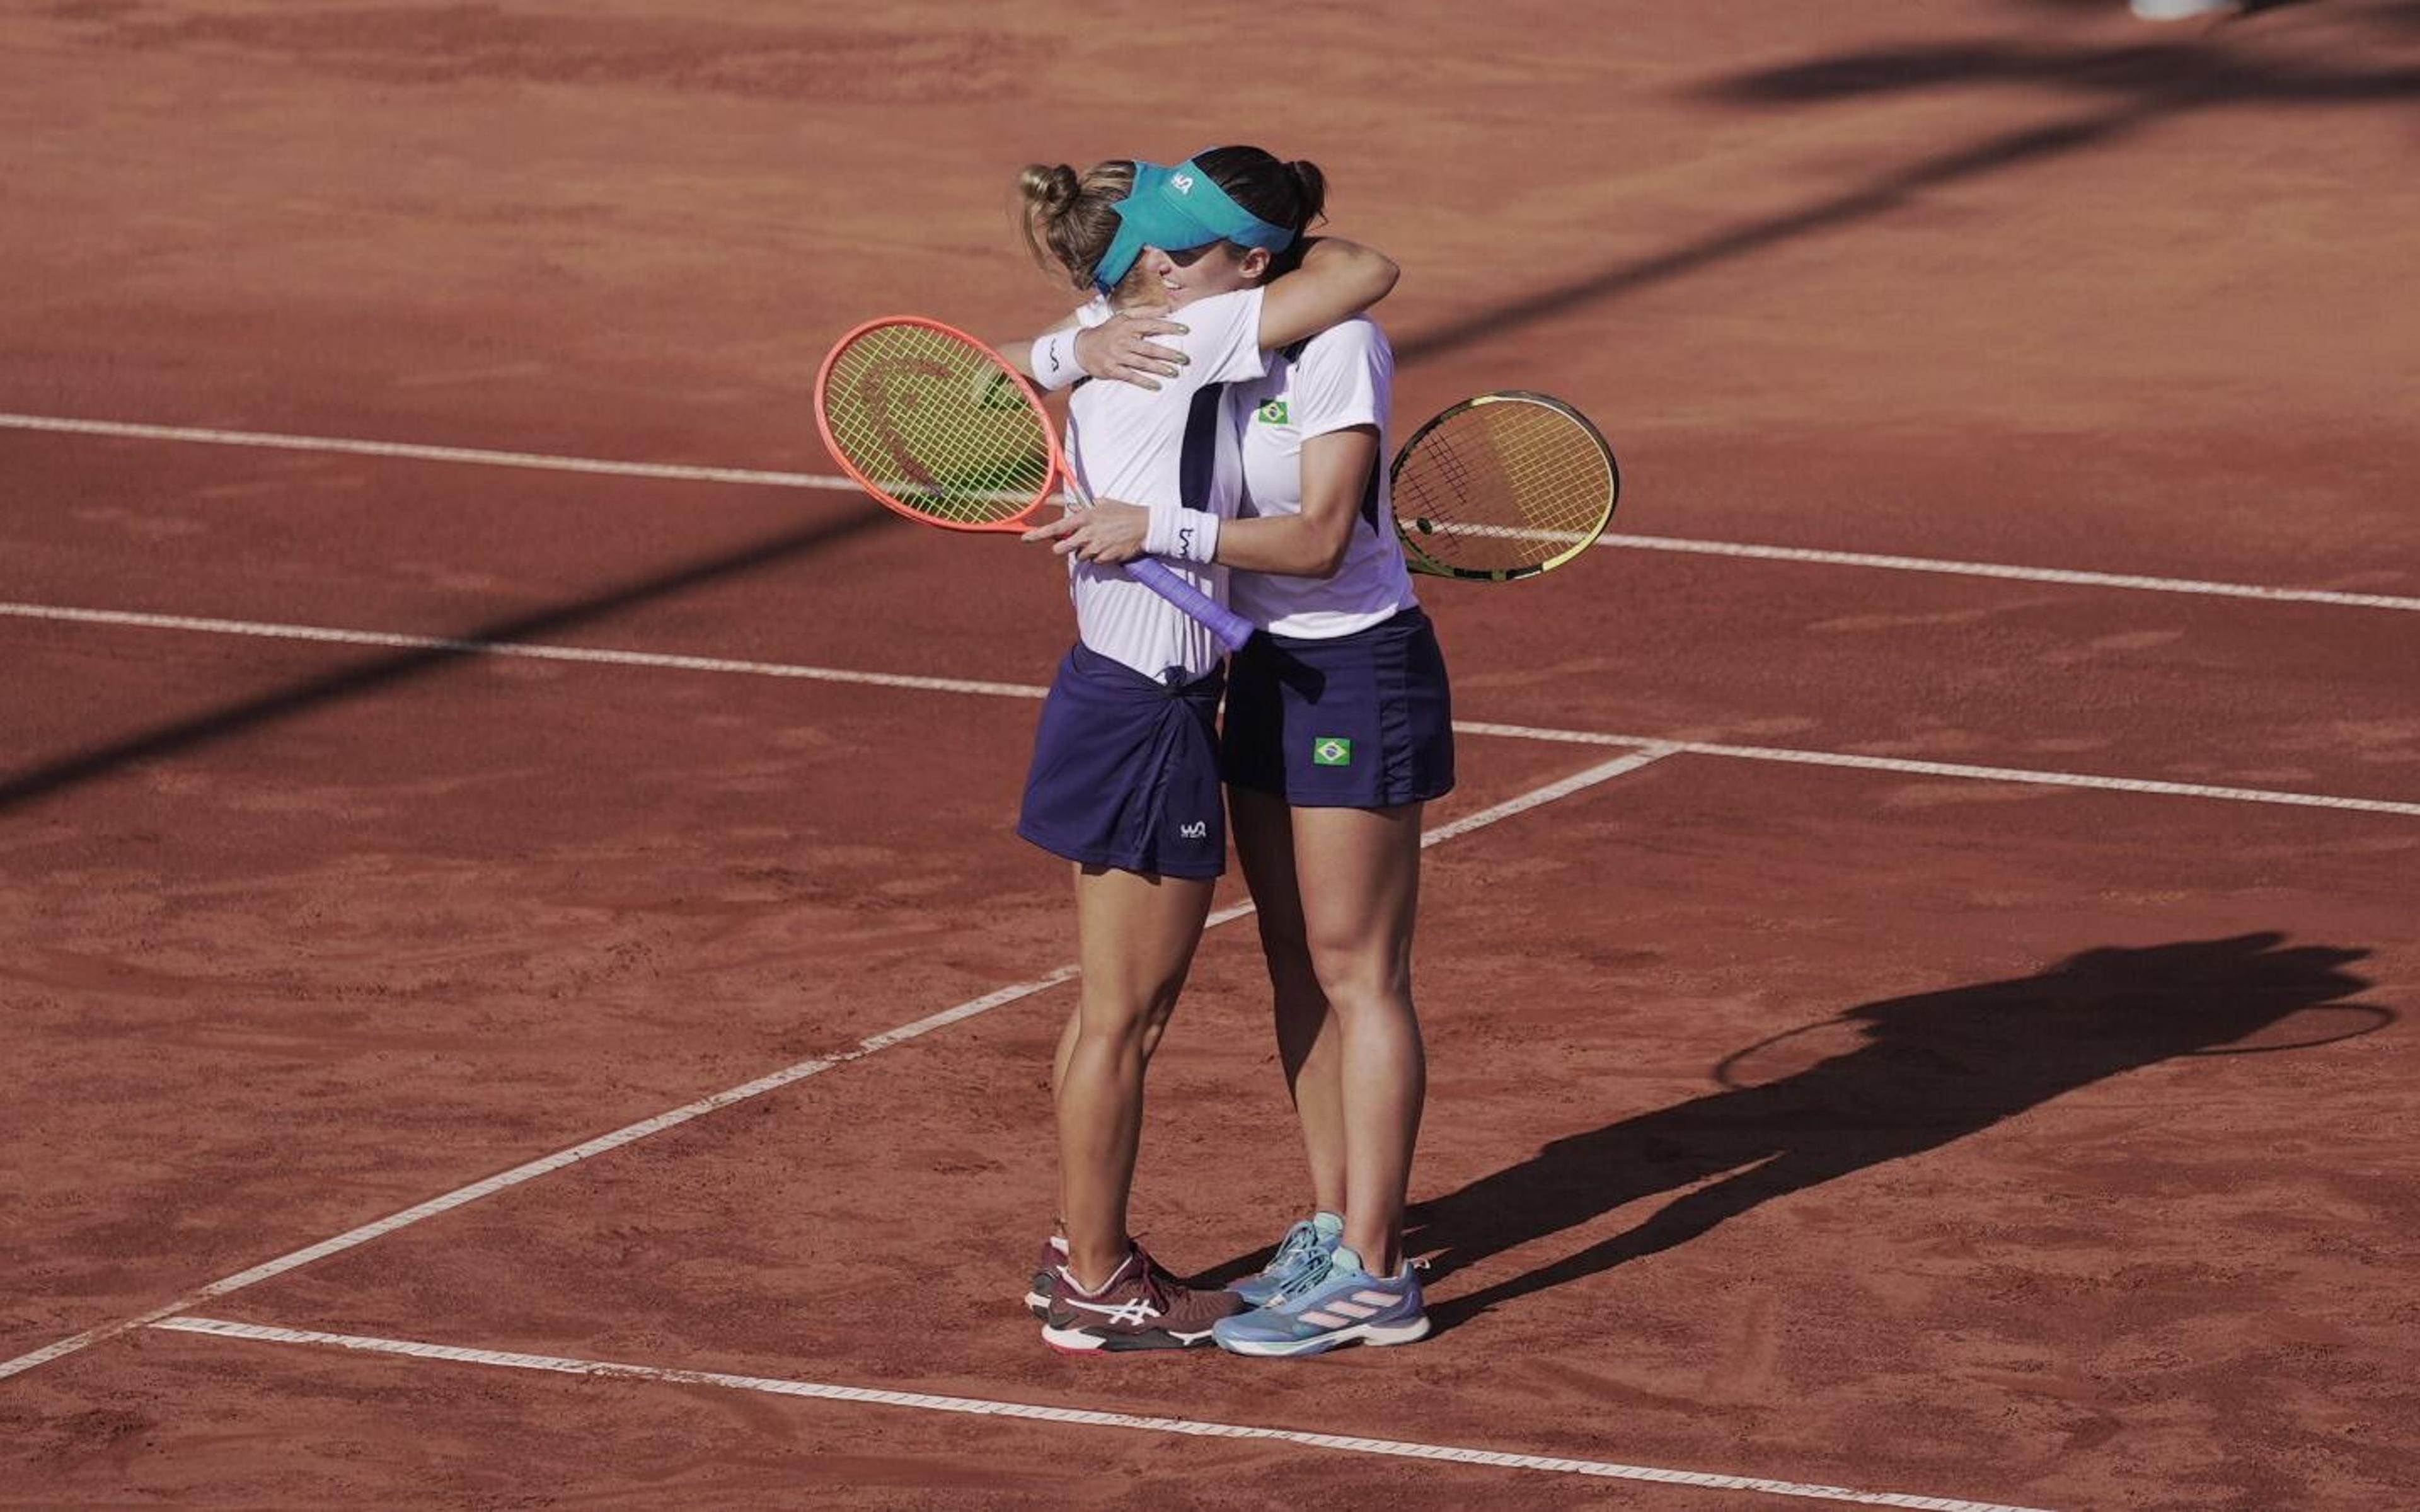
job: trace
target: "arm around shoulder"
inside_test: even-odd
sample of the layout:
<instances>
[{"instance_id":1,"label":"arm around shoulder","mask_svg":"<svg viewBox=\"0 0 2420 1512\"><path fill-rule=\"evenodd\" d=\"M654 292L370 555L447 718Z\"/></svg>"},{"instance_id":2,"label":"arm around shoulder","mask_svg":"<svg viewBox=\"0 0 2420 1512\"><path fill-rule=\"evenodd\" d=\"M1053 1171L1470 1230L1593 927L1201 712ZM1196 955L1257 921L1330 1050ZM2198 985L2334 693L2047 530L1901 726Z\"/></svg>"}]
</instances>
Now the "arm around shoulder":
<instances>
[{"instance_id":1,"label":"arm around shoulder","mask_svg":"<svg viewBox=\"0 0 2420 1512\"><path fill-rule=\"evenodd\" d=\"M1402 271L1392 260L1372 249L1335 238L1321 238L1308 244L1299 268L1265 285L1260 316L1259 343L1264 348L1281 347L1312 335L1376 303L1394 288Z\"/></svg>"}]
</instances>

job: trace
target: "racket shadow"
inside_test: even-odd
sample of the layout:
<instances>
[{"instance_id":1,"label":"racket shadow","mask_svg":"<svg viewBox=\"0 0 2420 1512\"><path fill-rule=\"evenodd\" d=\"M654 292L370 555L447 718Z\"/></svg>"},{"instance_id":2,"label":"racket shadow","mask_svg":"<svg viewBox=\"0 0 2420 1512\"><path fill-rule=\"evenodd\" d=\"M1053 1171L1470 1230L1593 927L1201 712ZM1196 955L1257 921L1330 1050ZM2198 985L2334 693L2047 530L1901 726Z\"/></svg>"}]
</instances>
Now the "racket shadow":
<instances>
[{"instance_id":1,"label":"racket shadow","mask_svg":"<svg viewBox=\"0 0 2420 1512\"><path fill-rule=\"evenodd\" d=\"M1530 1159L1410 1209L1406 1252L1431 1257L1431 1285L1491 1257L1575 1227L1634 1202L1678 1194L1632 1227L1562 1258L1468 1293L1432 1299L1433 1324L1448 1329L1509 1303L1684 1243L1753 1209L1858 1171L1923 1154L2105 1078L2241 1040L2304 1010L2343 1002L2370 984L2344 968L2370 954L2366 949L2285 945L2282 933L2261 933L2212 940L2086 950L2035 976L1878 1001L1852 1009L1834 1021L1862 1037L1856 1047L1761 1085L1730 1088L1550 1143ZM2397 1015L2373 1008L2381 1027Z\"/></svg>"}]
</instances>

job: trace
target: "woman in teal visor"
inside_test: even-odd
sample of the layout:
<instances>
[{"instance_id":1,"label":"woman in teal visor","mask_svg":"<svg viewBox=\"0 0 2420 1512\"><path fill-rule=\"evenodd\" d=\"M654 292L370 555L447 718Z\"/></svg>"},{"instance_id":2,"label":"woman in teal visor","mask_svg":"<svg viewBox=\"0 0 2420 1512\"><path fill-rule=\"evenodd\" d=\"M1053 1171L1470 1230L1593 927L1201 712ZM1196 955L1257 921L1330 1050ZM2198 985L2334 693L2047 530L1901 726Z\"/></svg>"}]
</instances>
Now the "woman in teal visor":
<instances>
[{"instance_id":1,"label":"woman in teal visor","mask_svg":"<svg viewBox=\"0 0 2420 1512\"><path fill-rule=\"evenodd\" d=\"M1229 602L1262 631L1230 663L1220 757L1237 853L1253 895L1273 995L1277 1043L1309 1159L1310 1193L1267 1267L1233 1287L1253 1310L1215 1323L1214 1340L1235 1353L1311 1354L1345 1342L1402 1343L1429 1328L1418 1276L1404 1252L1403 1215L1424 1098L1425 1059L1410 980L1423 805L1454 785L1450 701L1445 660L1406 572L1385 485L1393 355L1382 331L1358 316L1273 354L1263 377L1229 387L1226 416L1239 445L1246 517L1223 525L1212 560L1233 569ZM1222 148L1140 184L1121 226L1146 248L1217 232L1224 254L1197 256L1170 298L1175 321L1249 271L1276 238L1286 179L1325 187L1305 169ZM1107 502L1039 532L1081 559L1127 561L1161 533L1146 511ZM1280 246L1264 269L1281 272L1296 253Z\"/></svg>"},{"instance_id":2,"label":"woman in teal visor","mask_svg":"<svg viewBox=\"0 0 2420 1512\"><path fill-rule=\"evenodd\" d=\"M1078 1003L1059 1044L1054 1069L1063 1231L1042 1249L1028 1298L1051 1346L1078 1353L1208 1345L1213 1324L1244 1305L1235 1293L1185 1288L1132 1242L1127 1211L1140 1141L1145 1070L1181 992L1227 852L1215 715L1226 682L1222 649L1205 629L1113 566L1069 561L1079 640L1062 665L1042 711L1017 830L1072 866L1080 978ZM1184 328L1166 328L1171 360L1158 385L1085 383L1068 398L1067 461L1087 494L1133 501L1172 531L1155 554L1211 596L1224 598L1227 571L1216 563L1216 531L1237 512L1239 450L1225 419L1225 388L1262 377L1272 350L1313 335L1385 295L1397 276L1390 261L1348 242L1324 241L1284 277L1267 278L1274 253L1291 247L1317 204L1238 202L1207 156L1171 168L1116 161L1079 176L1070 167L1032 166L1022 177L1029 242L1041 261L1091 299L1064 329L1002 350L1049 387L1074 381L1078 337L1121 310L1185 304Z\"/></svg>"},{"instance_id":3,"label":"woman in teal visor","mask_svg":"<svg viewBox=\"0 0 2420 1512\"><path fill-rule=\"evenodd\" d=\"M1169 253L1187 252L1222 242L1241 251L1261 250L1274 256L1293 247L1304 228L1263 220L1232 195L1197 158L1170 168L1138 162L1130 193L1111 207L1120 221L1117 232L1092 275L1094 289L1106 296L1125 278L1147 247ZM1254 158L1277 161L1256 148L1224 148L1202 154L1201 158L1224 164L1245 189L1267 204L1289 198L1288 209L1298 213L1307 201L1317 214L1320 192L1307 189L1300 176L1280 165L1277 178L1294 178L1292 183L1257 184L1258 179L1271 177Z\"/></svg>"}]
</instances>

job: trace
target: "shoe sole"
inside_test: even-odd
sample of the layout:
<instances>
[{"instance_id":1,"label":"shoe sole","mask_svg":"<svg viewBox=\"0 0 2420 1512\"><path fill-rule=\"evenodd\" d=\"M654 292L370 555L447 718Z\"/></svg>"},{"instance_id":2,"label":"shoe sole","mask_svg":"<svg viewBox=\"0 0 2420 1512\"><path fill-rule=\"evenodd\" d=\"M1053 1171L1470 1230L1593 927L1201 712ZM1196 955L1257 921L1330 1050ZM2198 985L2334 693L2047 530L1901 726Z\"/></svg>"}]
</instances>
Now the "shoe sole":
<instances>
[{"instance_id":1,"label":"shoe sole","mask_svg":"<svg viewBox=\"0 0 2420 1512\"><path fill-rule=\"evenodd\" d=\"M1144 1352L1198 1348L1214 1343L1209 1330L1188 1336L1157 1330L1152 1335L1094 1335L1078 1329L1058 1329L1047 1325L1041 1330L1044 1342L1063 1353L1083 1355L1109 1352Z\"/></svg>"},{"instance_id":2,"label":"shoe sole","mask_svg":"<svg viewBox=\"0 0 2420 1512\"><path fill-rule=\"evenodd\" d=\"M1382 1347L1413 1343L1431 1333L1431 1320L1425 1313L1406 1322L1390 1324L1361 1323L1296 1340L1243 1340L1215 1339L1219 1348L1231 1353L1255 1357L1293 1357L1316 1354L1354 1341Z\"/></svg>"}]
</instances>

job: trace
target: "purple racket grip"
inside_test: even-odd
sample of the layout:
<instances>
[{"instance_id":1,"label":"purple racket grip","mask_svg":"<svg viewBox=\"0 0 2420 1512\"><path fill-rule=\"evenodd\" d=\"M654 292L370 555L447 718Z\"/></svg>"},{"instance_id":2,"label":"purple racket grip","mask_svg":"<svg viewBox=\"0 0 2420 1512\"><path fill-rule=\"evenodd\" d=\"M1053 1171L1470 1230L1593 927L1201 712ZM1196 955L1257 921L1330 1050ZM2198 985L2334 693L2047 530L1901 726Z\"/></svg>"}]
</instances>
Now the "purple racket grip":
<instances>
[{"instance_id":1,"label":"purple racket grip","mask_svg":"<svg viewBox=\"0 0 2420 1512\"><path fill-rule=\"evenodd\" d=\"M1135 579L1210 629L1230 653L1240 651L1255 631L1251 624L1230 609L1218 604L1155 558L1143 557L1127 563L1126 571Z\"/></svg>"}]
</instances>

